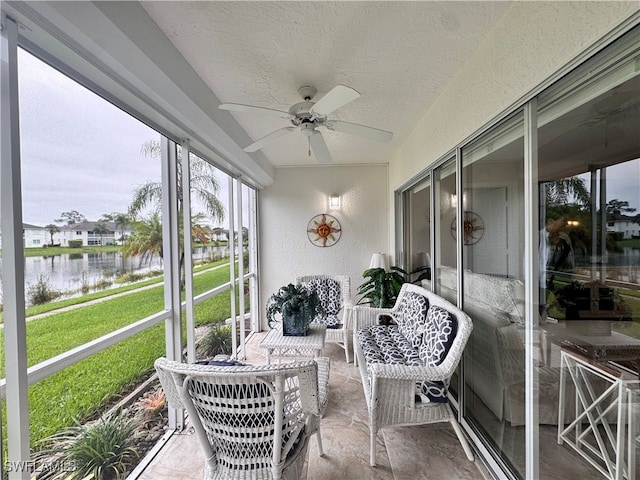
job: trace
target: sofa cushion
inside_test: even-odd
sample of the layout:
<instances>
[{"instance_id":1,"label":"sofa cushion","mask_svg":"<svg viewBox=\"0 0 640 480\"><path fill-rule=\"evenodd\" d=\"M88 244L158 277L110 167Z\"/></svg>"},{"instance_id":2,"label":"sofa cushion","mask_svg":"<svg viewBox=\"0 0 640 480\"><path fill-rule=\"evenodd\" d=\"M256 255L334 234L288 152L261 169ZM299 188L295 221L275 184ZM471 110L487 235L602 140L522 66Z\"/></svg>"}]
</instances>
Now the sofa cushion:
<instances>
[{"instance_id":1,"label":"sofa cushion","mask_svg":"<svg viewBox=\"0 0 640 480\"><path fill-rule=\"evenodd\" d=\"M341 298L342 300L340 284L332 278L318 278L311 281L307 284L307 288L316 292L319 298L320 302L324 309L324 314L317 314L312 322L326 325L329 328L340 328L340 321L338 315L341 308Z\"/></svg>"},{"instance_id":2,"label":"sofa cushion","mask_svg":"<svg viewBox=\"0 0 640 480\"><path fill-rule=\"evenodd\" d=\"M452 344L457 332L457 323L455 317L448 311L436 305L433 305L428 308L426 326L422 342L419 347L419 355L425 366L437 366L443 361Z\"/></svg>"},{"instance_id":3,"label":"sofa cushion","mask_svg":"<svg viewBox=\"0 0 640 480\"><path fill-rule=\"evenodd\" d=\"M447 396L447 387L444 382L440 381L433 382L427 381L416 383L416 393L415 398L417 402L426 403L445 403L448 401Z\"/></svg>"},{"instance_id":4,"label":"sofa cushion","mask_svg":"<svg viewBox=\"0 0 640 480\"><path fill-rule=\"evenodd\" d=\"M464 276L466 302L472 302L480 304L495 315L506 315L512 323L524 323L524 287L521 281L513 279L465 271Z\"/></svg>"},{"instance_id":5,"label":"sofa cushion","mask_svg":"<svg viewBox=\"0 0 640 480\"><path fill-rule=\"evenodd\" d=\"M420 358L418 352L400 332L398 325L389 325L387 326L373 326L364 328L358 331L358 341L365 359L367 366L376 363L393 365L423 366L424 362ZM447 389L445 383L438 381L434 382L418 381L415 388L415 401L425 403L442 403L447 401Z\"/></svg>"},{"instance_id":6,"label":"sofa cushion","mask_svg":"<svg viewBox=\"0 0 640 480\"><path fill-rule=\"evenodd\" d=\"M496 329L496 337L498 348L501 371L502 371L502 380L507 386L524 381L525 365L525 330L515 323L507 326L501 327Z\"/></svg>"},{"instance_id":7,"label":"sofa cushion","mask_svg":"<svg viewBox=\"0 0 640 480\"><path fill-rule=\"evenodd\" d=\"M400 333L405 337L414 348L418 348L422 342L422 339L426 325L426 315L429 303L426 297L409 291L402 299L398 309L399 311L396 317L396 321L398 325Z\"/></svg>"},{"instance_id":8,"label":"sofa cushion","mask_svg":"<svg viewBox=\"0 0 640 480\"><path fill-rule=\"evenodd\" d=\"M399 331L399 326L395 325L389 325L387 326L373 326L362 329L358 331L358 337L367 365L375 363L395 364L417 366L424 364L419 357L418 352Z\"/></svg>"}]
</instances>

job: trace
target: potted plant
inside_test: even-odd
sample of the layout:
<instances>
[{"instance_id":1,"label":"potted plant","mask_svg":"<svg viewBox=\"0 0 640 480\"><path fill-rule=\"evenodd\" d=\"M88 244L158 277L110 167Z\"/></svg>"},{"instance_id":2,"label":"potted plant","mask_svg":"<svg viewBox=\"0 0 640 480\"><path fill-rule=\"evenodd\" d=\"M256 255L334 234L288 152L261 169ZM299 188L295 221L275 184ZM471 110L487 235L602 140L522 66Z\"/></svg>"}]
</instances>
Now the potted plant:
<instances>
[{"instance_id":1,"label":"potted plant","mask_svg":"<svg viewBox=\"0 0 640 480\"><path fill-rule=\"evenodd\" d=\"M300 284L298 285L289 284L282 287L268 299L266 310L266 316L272 328L277 323L276 314L280 314L282 318L282 323L283 335L293 336L294 335L303 336L307 334L308 326L318 314L322 314L324 311L317 293Z\"/></svg>"},{"instance_id":2,"label":"potted plant","mask_svg":"<svg viewBox=\"0 0 640 480\"><path fill-rule=\"evenodd\" d=\"M411 276L417 275L413 283L419 284L421 280L430 278L430 267L419 267L409 273L399 267L392 266L388 272L383 268L370 268L364 271L363 277L368 278L358 289L358 293L362 296L357 304L367 304L373 307L380 308L392 308L395 304L398 295L403 284L410 281Z\"/></svg>"}]
</instances>

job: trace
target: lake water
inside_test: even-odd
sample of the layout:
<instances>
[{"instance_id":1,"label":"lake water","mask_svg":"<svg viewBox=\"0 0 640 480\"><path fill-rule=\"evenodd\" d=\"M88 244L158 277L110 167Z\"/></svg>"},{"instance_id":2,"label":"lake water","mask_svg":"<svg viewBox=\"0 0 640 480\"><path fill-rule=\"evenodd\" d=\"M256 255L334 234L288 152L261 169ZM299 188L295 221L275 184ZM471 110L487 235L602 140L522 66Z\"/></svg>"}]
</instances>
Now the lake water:
<instances>
[{"instance_id":1,"label":"lake water","mask_svg":"<svg viewBox=\"0 0 640 480\"><path fill-rule=\"evenodd\" d=\"M141 273L162 269L162 261L158 256L154 256L151 261L140 265L139 257L124 258L120 252L101 252L97 253L79 253L48 256L25 257L25 289L37 282L41 273L47 276L49 284L55 289L65 293L77 291L86 283L91 290L97 283L105 280L112 281L119 275L129 272ZM207 246L194 248L193 261L218 259L229 254L228 247Z\"/></svg>"}]
</instances>

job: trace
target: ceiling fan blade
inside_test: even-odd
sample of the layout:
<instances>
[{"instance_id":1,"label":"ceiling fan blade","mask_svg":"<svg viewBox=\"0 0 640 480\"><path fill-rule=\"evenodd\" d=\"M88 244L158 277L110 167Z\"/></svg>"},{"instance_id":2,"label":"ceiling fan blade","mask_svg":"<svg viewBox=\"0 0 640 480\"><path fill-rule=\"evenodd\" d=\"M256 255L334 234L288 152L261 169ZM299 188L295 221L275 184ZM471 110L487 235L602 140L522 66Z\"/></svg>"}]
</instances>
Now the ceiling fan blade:
<instances>
[{"instance_id":1,"label":"ceiling fan blade","mask_svg":"<svg viewBox=\"0 0 640 480\"><path fill-rule=\"evenodd\" d=\"M332 160L330 153L326 144L320 132L314 130L312 134L309 135L309 139L311 147L316 159L319 163L330 163Z\"/></svg>"},{"instance_id":2,"label":"ceiling fan blade","mask_svg":"<svg viewBox=\"0 0 640 480\"><path fill-rule=\"evenodd\" d=\"M278 116L281 118L289 120L293 118L293 116L287 112L277 110L268 108L248 105L231 103L225 103L219 105L219 109L231 111L244 112L249 112L269 114Z\"/></svg>"},{"instance_id":3,"label":"ceiling fan blade","mask_svg":"<svg viewBox=\"0 0 640 480\"><path fill-rule=\"evenodd\" d=\"M284 135L294 131L297 127L284 127L273 132L261 138L243 149L246 152L254 152L260 149L268 143Z\"/></svg>"},{"instance_id":4,"label":"ceiling fan blade","mask_svg":"<svg viewBox=\"0 0 640 480\"><path fill-rule=\"evenodd\" d=\"M337 85L311 107L310 111L315 114L321 116L327 116L335 110L352 101L359 97L360 93L349 87L342 85Z\"/></svg>"},{"instance_id":5,"label":"ceiling fan blade","mask_svg":"<svg viewBox=\"0 0 640 480\"><path fill-rule=\"evenodd\" d=\"M381 142L389 142L393 137L393 133L375 128L343 121L332 120L326 122L325 126L330 130L351 134L357 135Z\"/></svg>"}]
</instances>

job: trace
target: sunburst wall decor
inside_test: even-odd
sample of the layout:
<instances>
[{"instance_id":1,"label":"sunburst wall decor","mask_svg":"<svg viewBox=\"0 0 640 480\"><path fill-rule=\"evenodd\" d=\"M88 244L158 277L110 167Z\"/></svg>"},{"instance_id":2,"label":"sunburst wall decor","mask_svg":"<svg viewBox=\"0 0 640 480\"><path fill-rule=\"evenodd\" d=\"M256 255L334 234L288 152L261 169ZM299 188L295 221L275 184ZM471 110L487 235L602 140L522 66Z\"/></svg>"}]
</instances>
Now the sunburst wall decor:
<instances>
[{"instance_id":1,"label":"sunburst wall decor","mask_svg":"<svg viewBox=\"0 0 640 480\"><path fill-rule=\"evenodd\" d=\"M463 241L464 245L472 245L478 242L482 237L484 233L484 223L481 217L477 214L471 211L465 211L463 218ZM455 217L451 224L451 232L454 239L456 238L456 219Z\"/></svg>"},{"instance_id":2,"label":"sunburst wall decor","mask_svg":"<svg viewBox=\"0 0 640 480\"><path fill-rule=\"evenodd\" d=\"M307 228L307 235L312 244L321 247L329 247L335 244L339 239L341 235L341 227L339 221L331 215L327 214L320 214L313 217L309 222Z\"/></svg>"}]
</instances>

